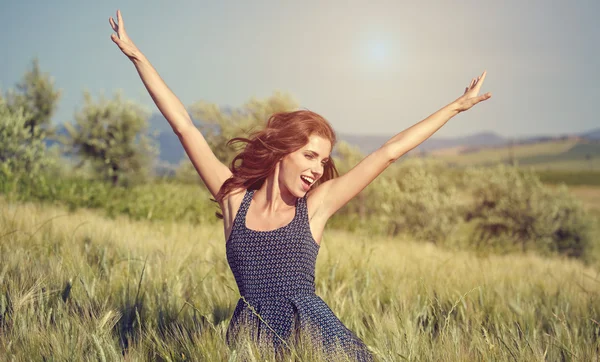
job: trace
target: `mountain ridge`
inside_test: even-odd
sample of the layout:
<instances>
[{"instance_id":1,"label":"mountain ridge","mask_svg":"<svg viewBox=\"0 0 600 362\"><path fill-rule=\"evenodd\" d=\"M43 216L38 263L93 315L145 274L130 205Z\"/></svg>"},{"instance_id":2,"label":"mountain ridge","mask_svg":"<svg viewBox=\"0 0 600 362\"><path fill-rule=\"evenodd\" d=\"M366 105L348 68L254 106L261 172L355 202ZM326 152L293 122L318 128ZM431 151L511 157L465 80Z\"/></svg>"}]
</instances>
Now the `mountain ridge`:
<instances>
[{"instance_id":1,"label":"mountain ridge","mask_svg":"<svg viewBox=\"0 0 600 362\"><path fill-rule=\"evenodd\" d=\"M507 145L524 144L571 138L579 138L594 141L600 141L600 127L584 132L555 135L544 135L524 137L508 137L502 136L492 131L484 131L456 137L438 137L434 135L410 152L424 153L447 148L456 148L469 149L487 147L499 147ZM159 113L153 113L148 120L148 130L158 144L159 152L159 162L176 165L186 156L183 148L179 140L164 117ZM338 132L338 139L349 143L358 147L361 152L366 155L374 151L390 139L394 135L360 135L348 133ZM56 131L60 134L66 133L63 125L59 125ZM56 143L55 141L47 141L47 146ZM198 121L193 122L198 125Z\"/></svg>"}]
</instances>

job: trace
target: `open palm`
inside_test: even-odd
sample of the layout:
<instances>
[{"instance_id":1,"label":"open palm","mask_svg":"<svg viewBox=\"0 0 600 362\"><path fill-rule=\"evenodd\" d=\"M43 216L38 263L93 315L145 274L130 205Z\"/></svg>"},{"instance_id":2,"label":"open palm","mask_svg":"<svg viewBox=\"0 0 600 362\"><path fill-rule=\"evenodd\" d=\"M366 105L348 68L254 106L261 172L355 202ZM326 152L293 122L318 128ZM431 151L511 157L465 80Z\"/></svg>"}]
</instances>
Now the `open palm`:
<instances>
[{"instance_id":1,"label":"open palm","mask_svg":"<svg viewBox=\"0 0 600 362\"><path fill-rule=\"evenodd\" d=\"M137 57L140 53L138 49L128 36L126 32L124 22L120 10L117 10L117 19L118 23L116 23L112 16L108 19L112 29L116 32L111 35L111 38L125 55L132 60Z\"/></svg>"},{"instance_id":2,"label":"open palm","mask_svg":"<svg viewBox=\"0 0 600 362\"><path fill-rule=\"evenodd\" d=\"M459 112L465 111L469 109L479 102L489 99L491 97L491 93L486 93L482 95L479 95L479 92L487 74L485 70L481 76L472 79L468 87L465 88L464 94L455 101L456 107Z\"/></svg>"}]
</instances>

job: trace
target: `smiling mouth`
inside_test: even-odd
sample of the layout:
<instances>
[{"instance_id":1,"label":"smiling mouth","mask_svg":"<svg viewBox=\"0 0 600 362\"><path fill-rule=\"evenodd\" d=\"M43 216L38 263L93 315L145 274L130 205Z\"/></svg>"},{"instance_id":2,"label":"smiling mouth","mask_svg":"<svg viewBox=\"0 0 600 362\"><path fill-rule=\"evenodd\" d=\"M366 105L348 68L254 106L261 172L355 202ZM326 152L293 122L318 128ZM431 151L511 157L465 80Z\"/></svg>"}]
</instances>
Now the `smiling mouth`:
<instances>
[{"instance_id":1,"label":"smiling mouth","mask_svg":"<svg viewBox=\"0 0 600 362\"><path fill-rule=\"evenodd\" d=\"M304 183L309 187L314 183L315 179L312 178L307 176L301 175L301 178Z\"/></svg>"}]
</instances>

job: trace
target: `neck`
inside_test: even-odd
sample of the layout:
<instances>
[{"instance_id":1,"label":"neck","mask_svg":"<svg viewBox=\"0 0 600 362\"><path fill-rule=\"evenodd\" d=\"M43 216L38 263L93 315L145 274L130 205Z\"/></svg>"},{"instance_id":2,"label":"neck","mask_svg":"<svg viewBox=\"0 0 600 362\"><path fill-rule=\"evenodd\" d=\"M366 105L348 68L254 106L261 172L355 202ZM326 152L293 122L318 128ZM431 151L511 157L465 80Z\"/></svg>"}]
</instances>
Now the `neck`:
<instances>
[{"instance_id":1,"label":"neck","mask_svg":"<svg viewBox=\"0 0 600 362\"><path fill-rule=\"evenodd\" d=\"M288 209L291 207L295 207L297 197L292 194L284 187L279 182L279 165L277 165L274 172L269 175L261 187L254 193L254 200L262 210L275 212Z\"/></svg>"}]
</instances>

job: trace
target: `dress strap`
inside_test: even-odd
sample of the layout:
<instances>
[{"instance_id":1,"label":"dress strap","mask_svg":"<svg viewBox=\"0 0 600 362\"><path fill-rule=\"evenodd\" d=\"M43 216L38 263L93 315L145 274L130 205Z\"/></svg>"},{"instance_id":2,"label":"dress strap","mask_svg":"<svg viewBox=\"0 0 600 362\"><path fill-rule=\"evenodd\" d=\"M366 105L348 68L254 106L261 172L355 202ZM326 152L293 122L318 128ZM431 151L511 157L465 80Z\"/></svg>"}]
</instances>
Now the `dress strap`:
<instances>
[{"instance_id":1,"label":"dress strap","mask_svg":"<svg viewBox=\"0 0 600 362\"><path fill-rule=\"evenodd\" d=\"M256 190L250 190L246 189L242 202L238 210L236 217L235 216L234 226L240 222L244 224L245 222L246 215L250 205L253 195Z\"/></svg>"},{"instance_id":2,"label":"dress strap","mask_svg":"<svg viewBox=\"0 0 600 362\"><path fill-rule=\"evenodd\" d=\"M297 217L303 224L307 224L308 226L308 212L306 200L306 195L298 199L297 208Z\"/></svg>"}]
</instances>

